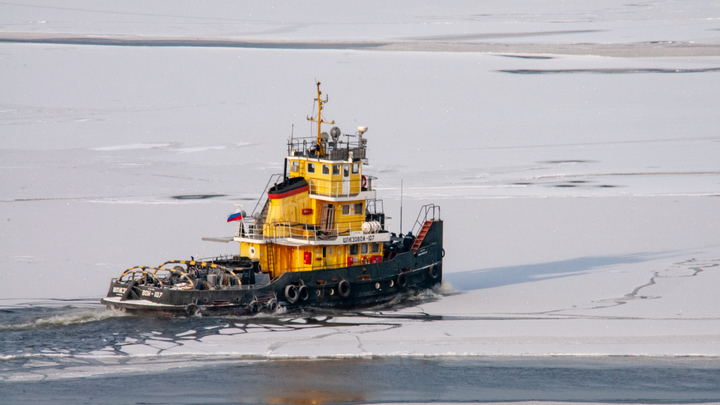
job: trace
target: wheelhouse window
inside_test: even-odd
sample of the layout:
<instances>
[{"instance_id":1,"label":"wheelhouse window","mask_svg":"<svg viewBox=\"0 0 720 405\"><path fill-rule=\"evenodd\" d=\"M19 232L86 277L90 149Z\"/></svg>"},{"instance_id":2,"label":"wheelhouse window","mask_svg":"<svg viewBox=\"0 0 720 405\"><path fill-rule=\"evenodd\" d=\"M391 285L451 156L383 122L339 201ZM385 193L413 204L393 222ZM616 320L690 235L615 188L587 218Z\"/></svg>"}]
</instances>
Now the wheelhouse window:
<instances>
[{"instance_id":1,"label":"wheelhouse window","mask_svg":"<svg viewBox=\"0 0 720 405\"><path fill-rule=\"evenodd\" d=\"M299 172L299 161L292 161L291 167L290 170L292 172Z\"/></svg>"},{"instance_id":2,"label":"wheelhouse window","mask_svg":"<svg viewBox=\"0 0 720 405\"><path fill-rule=\"evenodd\" d=\"M342 166L338 164L334 164L336 165L333 165L333 175L340 175L341 171L340 167Z\"/></svg>"},{"instance_id":3,"label":"wheelhouse window","mask_svg":"<svg viewBox=\"0 0 720 405\"><path fill-rule=\"evenodd\" d=\"M350 215L350 204L343 204L342 207L342 215Z\"/></svg>"},{"instance_id":4,"label":"wheelhouse window","mask_svg":"<svg viewBox=\"0 0 720 405\"><path fill-rule=\"evenodd\" d=\"M308 162L307 167L307 172L310 173L315 173L315 164L310 162Z\"/></svg>"},{"instance_id":5,"label":"wheelhouse window","mask_svg":"<svg viewBox=\"0 0 720 405\"><path fill-rule=\"evenodd\" d=\"M361 254L367 254L368 252L368 245L366 244L362 244L361 247Z\"/></svg>"},{"instance_id":6,"label":"wheelhouse window","mask_svg":"<svg viewBox=\"0 0 720 405\"><path fill-rule=\"evenodd\" d=\"M347 165L342 165L344 166L343 175L345 177L349 177L350 173L349 172L350 170L349 165L345 164Z\"/></svg>"},{"instance_id":7,"label":"wheelhouse window","mask_svg":"<svg viewBox=\"0 0 720 405\"><path fill-rule=\"evenodd\" d=\"M373 243L369 246L371 247L371 253L379 253L380 249L380 244L378 243Z\"/></svg>"},{"instance_id":8,"label":"wheelhouse window","mask_svg":"<svg viewBox=\"0 0 720 405\"><path fill-rule=\"evenodd\" d=\"M356 244L352 245L350 245L350 255L357 255L358 253L358 245Z\"/></svg>"},{"instance_id":9,"label":"wheelhouse window","mask_svg":"<svg viewBox=\"0 0 720 405\"><path fill-rule=\"evenodd\" d=\"M360 164L358 163L353 163L352 173L354 174L358 174L360 169Z\"/></svg>"},{"instance_id":10,"label":"wheelhouse window","mask_svg":"<svg viewBox=\"0 0 720 405\"><path fill-rule=\"evenodd\" d=\"M322 174L325 175L329 175L330 172L329 167L328 165L324 164L322 166Z\"/></svg>"},{"instance_id":11,"label":"wheelhouse window","mask_svg":"<svg viewBox=\"0 0 720 405\"><path fill-rule=\"evenodd\" d=\"M363 207L363 203L355 203L354 206L354 213L355 215L359 215L364 214Z\"/></svg>"}]
</instances>

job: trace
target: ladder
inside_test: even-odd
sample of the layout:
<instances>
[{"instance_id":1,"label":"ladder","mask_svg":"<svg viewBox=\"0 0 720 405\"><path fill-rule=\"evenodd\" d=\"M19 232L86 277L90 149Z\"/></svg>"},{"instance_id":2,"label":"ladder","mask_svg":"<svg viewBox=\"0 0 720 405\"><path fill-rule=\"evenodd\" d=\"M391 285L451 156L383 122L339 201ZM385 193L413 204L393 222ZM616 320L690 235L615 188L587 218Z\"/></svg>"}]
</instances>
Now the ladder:
<instances>
[{"instance_id":1,"label":"ladder","mask_svg":"<svg viewBox=\"0 0 720 405\"><path fill-rule=\"evenodd\" d=\"M421 245L433 221L425 221L414 242L410 250L413 251L418 249Z\"/></svg>"},{"instance_id":2,"label":"ladder","mask_svg":"<svg viewBox=\"0 0 720 405\"><path fill-rule=\"evenodd\" d=\"M274 254L274 244L271 242L267 242L266 244L267 258L267 267L269 268L265 269L270 272L272 278L274 275L274 269L275 265Z\"/></svg>"}]
</instances>

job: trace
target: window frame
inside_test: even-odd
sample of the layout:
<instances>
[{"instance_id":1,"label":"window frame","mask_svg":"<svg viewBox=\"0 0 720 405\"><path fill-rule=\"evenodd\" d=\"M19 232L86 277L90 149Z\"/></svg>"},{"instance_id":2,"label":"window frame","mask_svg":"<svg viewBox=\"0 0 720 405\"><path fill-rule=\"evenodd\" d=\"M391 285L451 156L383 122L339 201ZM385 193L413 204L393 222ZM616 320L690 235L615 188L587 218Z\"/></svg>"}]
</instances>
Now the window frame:
<instances>
[{"instance_id":1,"label":"window frame","mask_svg":"<svg viewBox=\"0 0 720 405\"><path fill-rule=\"evenodd\" d=\"M307 162L307 173L315 173L315 164L312 162Z\"/></svg>"}]
</instances>

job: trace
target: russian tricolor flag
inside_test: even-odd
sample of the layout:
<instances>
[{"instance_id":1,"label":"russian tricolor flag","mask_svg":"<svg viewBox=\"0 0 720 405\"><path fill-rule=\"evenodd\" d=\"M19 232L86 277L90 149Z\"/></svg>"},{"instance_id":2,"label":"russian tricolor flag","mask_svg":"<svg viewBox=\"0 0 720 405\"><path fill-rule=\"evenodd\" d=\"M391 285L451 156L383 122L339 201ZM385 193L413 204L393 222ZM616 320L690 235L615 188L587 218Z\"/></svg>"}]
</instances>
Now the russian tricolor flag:
<instances>
[{"instance_id":1,"label":"russian tricolor flag","mask_svg":"<svg viewBox=\"0 0 720 405\"><path fill-rule=\"evenodd\" d=\"M239 221L242 220L242 212L237 212L232 214L227 218L227 222Z\"/></svg>"}]
</instances>

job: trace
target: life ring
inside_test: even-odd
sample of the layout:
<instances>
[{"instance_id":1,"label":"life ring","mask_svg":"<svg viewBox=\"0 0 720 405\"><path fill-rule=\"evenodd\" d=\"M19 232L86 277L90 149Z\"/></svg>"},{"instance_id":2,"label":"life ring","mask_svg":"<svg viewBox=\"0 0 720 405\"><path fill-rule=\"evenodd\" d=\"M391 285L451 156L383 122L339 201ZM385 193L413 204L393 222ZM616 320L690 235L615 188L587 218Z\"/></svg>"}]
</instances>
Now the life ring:
<instances>
[{"instance_id":1,"label":"life ring","mask_svg":"<svg viewBox=\"0 0 720 405\"><path fill-rule=\"evenodd\" d=\"M366 188L367 186L367 179L365 175L362 175L362 179L361 182L362 188Z\"/></svg>"},{"instance_id":2,"label":"life ring","mask_svg":"<svg viewBox=\"0 0 720 405\"><path fill-rule=\"evenodd\" d=\"M299 296L298 294L298 290L296 286L291 284L291 285L286 286L285 291L285 296L288 302L290 303L294 303L298 300Z\"/></svg>"},{"instance_id":3,"label":"life ring","mask_svg":"<svg viewBox=\"0 0 720 405\"><path fill-rule=\"evenodd\" d=\"M406 287L408 282L406 274L402 273L398 275L396 284L401 288L405 288Z\"/></svg>"},{"instance_id":4,"label":"life ring","mask_svg":"<svg viewBox=\"0 0 720 405\"><path fill-rule=\"evenodd\" d=\"M369 261L368 257L362 257L361 261L363 265L364 264L368 264L369 262Z\"/></svg>"},{"instance_id":5,"label":"life ring","mask_svg":"<svg viewBox=\"0 0 720 405\"><path fill-rule=\"evenodd\" d=\"M341 296L345 298L349 296L350 294L350 285L348 281L344 280L342 280L338 285L338 292Z\"/></svg>"},{"instance_id":6,"label":"life ring","mask_svg":"<svg viewBox=\"0 0 720 405\"><path fill-rule=\"evenodd\" d=\"M429 270L429 274L432 279L437 279L439 276L438 266L434 264L432 265L431 265Z\"/></svg>"},{"instance_id":7,"label":"life ring","mask_svg":"<svg viewBox=\"0 0 720 405\"><path fill-rule=\"evenodd\" d=\"M310 297L309 288L304 285L301 285L298 289L298 294L299 298L303 301L307 301L309 298Z\"/></svg>"}]
</instances>

